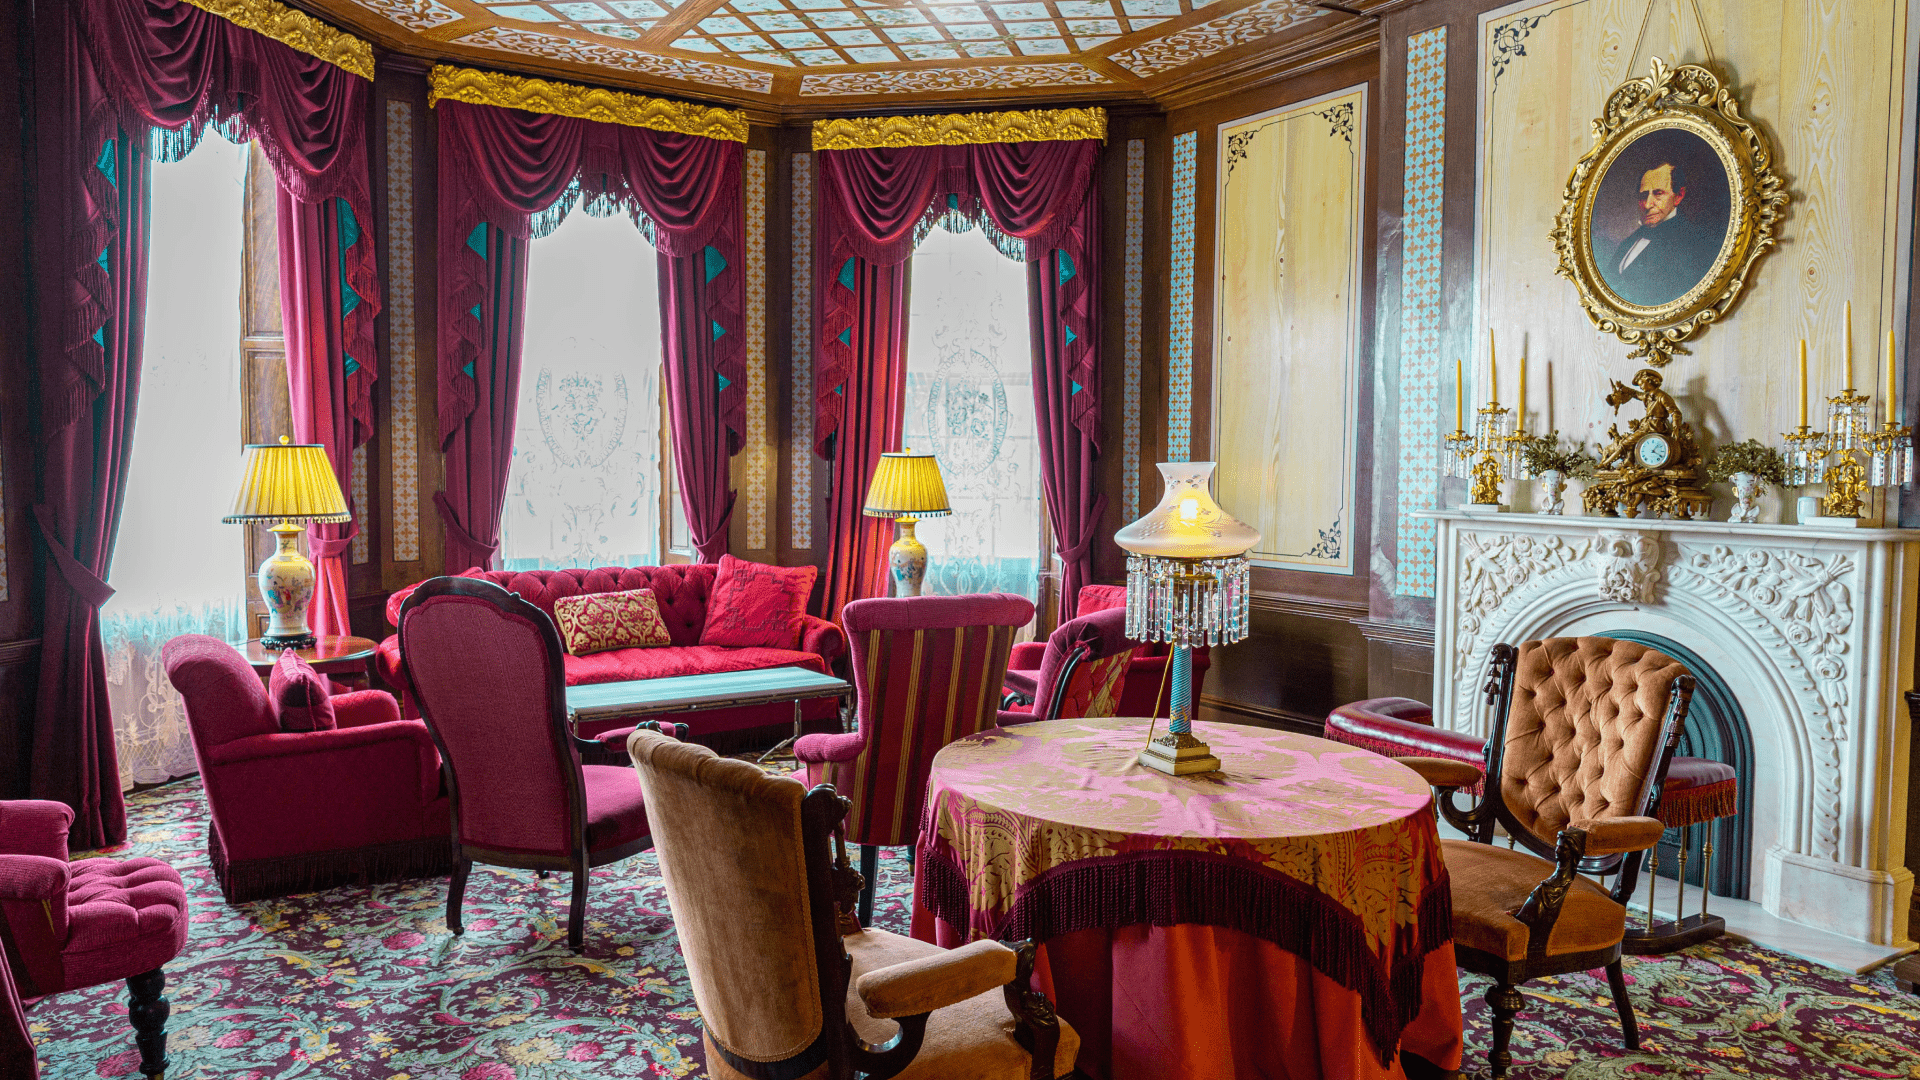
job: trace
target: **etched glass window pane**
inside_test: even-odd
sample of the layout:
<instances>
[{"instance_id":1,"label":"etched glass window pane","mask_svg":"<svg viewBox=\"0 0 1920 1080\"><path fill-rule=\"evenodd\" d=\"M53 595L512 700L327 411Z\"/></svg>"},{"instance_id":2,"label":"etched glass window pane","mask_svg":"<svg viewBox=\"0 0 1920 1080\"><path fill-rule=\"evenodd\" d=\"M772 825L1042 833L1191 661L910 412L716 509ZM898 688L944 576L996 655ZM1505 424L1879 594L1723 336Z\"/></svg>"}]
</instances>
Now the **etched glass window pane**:
<instances>
[{"instance_id":1,"label":"etched glass window pane","mask_svg":"<svg viewBox=\"0 0 1920 1080\"><path fill-rule=\"evenodd\" d=\"M197 768L182 701L165 674L160 655L164 643L180 634L207 634L234 642L246 639L244 545L250 526L222 524L241 481L240 312L247 148L209 137L181 161L153 165L144 351L126 492L108 579L115 591L99 614L122 790L189 774Z\"/></svg>"},{"instance_id":2,"label":"etched glass window pane","mask_svg":"<svg viewBox=\"0 0 1920 1080\"><path fill-rule=\"evenodd\" d=\"M912 255L909 342L904 426L906 447L936 453L954 514L921 522L916 531L930 552L924 592L949 595L1001 591L1037 598L1042 514L1031 375L1025 265L1002 256L978 229L957 234L935 228Z\"/></svg>"},{"instance_id":3,"label":"etched glass window pane","mask_svg":"<svg viewBox=\"0 0 1920 1080\"><path fill-rule=\"evenodd\" d=\"M655 251L624 215L600 218L575 210L551 235L531 243L525 338L507 498L502 524L501 568L527 569L658 564L660 552L661 460L661 348Z\"/></svg>"}]
</instances>

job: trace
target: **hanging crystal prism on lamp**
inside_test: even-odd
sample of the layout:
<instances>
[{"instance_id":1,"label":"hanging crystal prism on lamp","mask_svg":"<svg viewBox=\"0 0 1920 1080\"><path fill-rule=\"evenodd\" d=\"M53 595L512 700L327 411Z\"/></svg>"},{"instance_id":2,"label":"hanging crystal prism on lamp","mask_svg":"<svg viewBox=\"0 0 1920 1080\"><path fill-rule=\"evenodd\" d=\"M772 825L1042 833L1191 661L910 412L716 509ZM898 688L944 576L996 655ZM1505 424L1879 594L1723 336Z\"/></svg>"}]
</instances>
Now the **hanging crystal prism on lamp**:
<instances>
[{"instance_id":1,"label":"hanging crystal prism on lamp","mask_svg":"<svg viewBox=\"0 0 1920 1080\"><path fill-rule=\"evenodd\" d=\"M260 641L268 649L309 648L316 644L305 617L315 590L315 569L296 544L307 524L346 524L353 519L322 444L292 444L283 436L279 444L250 444L244 447L243 478L230 513L221 520L226 523L277 522L269 529L277 537L278 549L261 564L256 581L270 613L270 625Z\"/></svg>"},{"instance_id":2,"label":"hanging crystal prism on lamp","mask_svg":"<svg viewBox=\"0 0 1920 1080\"><path fill-rule=\"evenodd\" d=\"M1221 761L1192 732L1191 651L1194 647L1224 645L1247 637L1250 591L1247 552L1258 543L1261 533L1226 513L1214 500L1208 490L1216 462L1159 463L1166 491L1156 507L1115 534L1115 542L1127 552L1126 636L1134 641L1172 643L1170 716L1167 734L1152 740L1138 758L1141 765L1176 776L1219 770Z\"/></svg>"},{"instance_id":3,"label":"hanging crystal prism on lamp","mask_svg":"<svg viewBox=\"0 0 1920 1080\"><path fill-rule=\"evenodd\" d=\"M889 550L889 573L895 583L895 596L920 596L928 558L927 550L914 533L917 519L951 514L951 507L935 455L905 451L885 452L870 482L863 509L864 515L895 518L898 536Z\"/></svg>"}]
</instances>

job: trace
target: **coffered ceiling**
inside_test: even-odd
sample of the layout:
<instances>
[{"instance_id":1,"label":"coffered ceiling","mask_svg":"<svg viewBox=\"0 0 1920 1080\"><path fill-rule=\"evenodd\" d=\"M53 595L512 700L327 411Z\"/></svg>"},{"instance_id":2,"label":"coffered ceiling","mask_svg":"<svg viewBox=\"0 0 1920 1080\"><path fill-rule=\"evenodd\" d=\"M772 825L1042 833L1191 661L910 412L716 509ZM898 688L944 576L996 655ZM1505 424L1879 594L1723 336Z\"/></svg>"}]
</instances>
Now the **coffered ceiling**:
<instances>
[{"instance_id":1,"label":"coffered ceiling","mask_svg":"<svg viewBox=\"0 0 1920 1080\"><path fill-rule=\"evenodd\" d=\"M419 57L792 111L823 112L964 102L1016 103L1026 99L1144 101L1207 77L1218 64L1243 62L1278 50L1294 53L1344 52L1360 34L1370 36L1374 20L1350 7L1287 0L307 0L299 5L388 48Z\"/></svg>"}]
</instances>

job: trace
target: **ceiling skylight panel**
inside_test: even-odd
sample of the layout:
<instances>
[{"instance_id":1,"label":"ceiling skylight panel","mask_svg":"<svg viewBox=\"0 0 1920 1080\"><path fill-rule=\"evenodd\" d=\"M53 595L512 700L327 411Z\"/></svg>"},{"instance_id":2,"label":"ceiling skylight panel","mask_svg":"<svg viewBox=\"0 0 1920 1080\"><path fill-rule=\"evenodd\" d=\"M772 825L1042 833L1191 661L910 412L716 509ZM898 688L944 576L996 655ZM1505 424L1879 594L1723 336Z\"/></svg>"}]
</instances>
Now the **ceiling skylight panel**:
<instances>
[{"instance_id":1,"label":"ceiling skylight panel","mask_svg":"<svg viewBox=\"0 0 1920 1080\"><path fill-rule=\"evenodd\" d=\"M537 5L527 4L493 6L490 9L493 13L504 18L534 22L561 22L561 17Z\"/></svg>"},{"instance_id":2,"label":"ceiling skylight panel","mask_svg":"<svg viewBox=\"0 0 1920 1080\"><path fill-rule=\"evenodd\" d=\"M791 55L805 65L812 66L838 65L845 63L844 59L837 53L829 49L821 49L796 52Z\"/></svg>"},{"instance_id":3,"label":"ceiling skylight panel","mask_svg":"<svg viewBox=\"0 0 1920 1080\"><path fill-rule=\"evenodd\" d=\"M789 12L778 12L776 13L750 16L747 20L762 31L800 31L810 29L799 16Z\"/></svg>"},{"instance_id":4,"label":"ceiling skylight panel","mask_svg":"<svg viewBox=\"0 0 1920 1080\"><path fill-rule=\"evenodd\" d=\"M842 45L876 45L881 43L881 39L873 31L862 29L829 31L828 36L836 43Z\"/></svg>"},{"instance_id":5,"label":"ceiling skylight panel","mask_svg":"<svg viewBox=\"0 0 1920 1080\"><path fill-rule=\"evenodd\" d=\"M972 42L962 44L963 51L970 57L1007 57L1012 55L1012 51L1008 45L1000 41Z\"/></svg>"},{"instance_id":6,"label":"ceiling skylight panel","mask_svg":"<svg viewBox=\"0 0 1920 1080\"><path fill-rule=\"evenodd\" d=\"M845 50L854 62L863 63L895 63L899 58L892 50L884 47L854 47Z\"/></svg>"},{"instance_id":7,"label":"ceiling skylight panel","mask_svg":"<svg viewBox=\"0 0 1920 1080\"><path fill-rule=\"evenodd\" d=\"M1065 54L1070 51L1064 40L1056 39L1022 39L1017 43L1024 54L1029 55L1054 55Z\"/></svg>"},{"instance_id":8,"label":"ceiling skylight panel","mask_svg":"<svg viewBox=\"0 0 1920 1080\"><path fill-rule=\"evenodd\" d=\"M909 59L918 60L947 59L958 59L961 55L953 45L944 44L922 44L901 46L901 51L905 53Z\"/></svg>"},{"instance_id":9,"label":"ceiling skylight panel","mask_svg":"<svg viewBox=\"0 0 1920 1080\"><path fill-rule=\"evenodd\" d=\"M795 49L817 47L824 47L828 44L816 34L811 32L794 32L792 33L777 33L770 35L773 41L785 49Z\"/></svg>"}]
</instances>

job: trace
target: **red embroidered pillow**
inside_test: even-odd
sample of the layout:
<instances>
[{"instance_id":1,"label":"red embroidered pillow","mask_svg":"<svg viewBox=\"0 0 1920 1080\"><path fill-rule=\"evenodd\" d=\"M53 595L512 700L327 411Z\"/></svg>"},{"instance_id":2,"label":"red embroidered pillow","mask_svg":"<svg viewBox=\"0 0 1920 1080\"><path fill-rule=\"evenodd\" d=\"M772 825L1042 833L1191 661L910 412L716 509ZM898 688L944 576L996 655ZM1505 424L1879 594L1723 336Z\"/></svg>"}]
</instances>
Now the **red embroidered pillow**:
<instances>
[{"instance_id":1,"label":"red embroidered pillow","mask_svg":"<svg viewBox=\"0 0 1920 1080\"><path fill-rule=\"evenodd\" d=\"M699 643L703 645L797 649L802 635L802 618L819 569L813 566L786 567L755 563L723 554L708 603L707 617Z\"/></svg>"},{"instance_id":2,"label":"red embroidered pillow","mask_svg":"<svg viewBox=\"0 0 1920 1080\"><path fill-rule=\"evenodd\" d=\"M667 646L671 644L670 634L661 616L656 599L649 588L625 591L577 595L556 600L554 604L555 621L566 649L575 656L619 648Z\"/></svg>"},{"instance_id":3,"label":"red embroidered pillow","mask_svg":"<svg viewBox=\"0 0 1920 1080\"><path fill-rule=\"evenodd\" d=\"M293 649L283 651L276 662L269 680L269 695L276 708L280 729L286 732L300 732L335 729L336 721L327 683L306 661L297 656Z\"/></svg>"}]
</instances>

